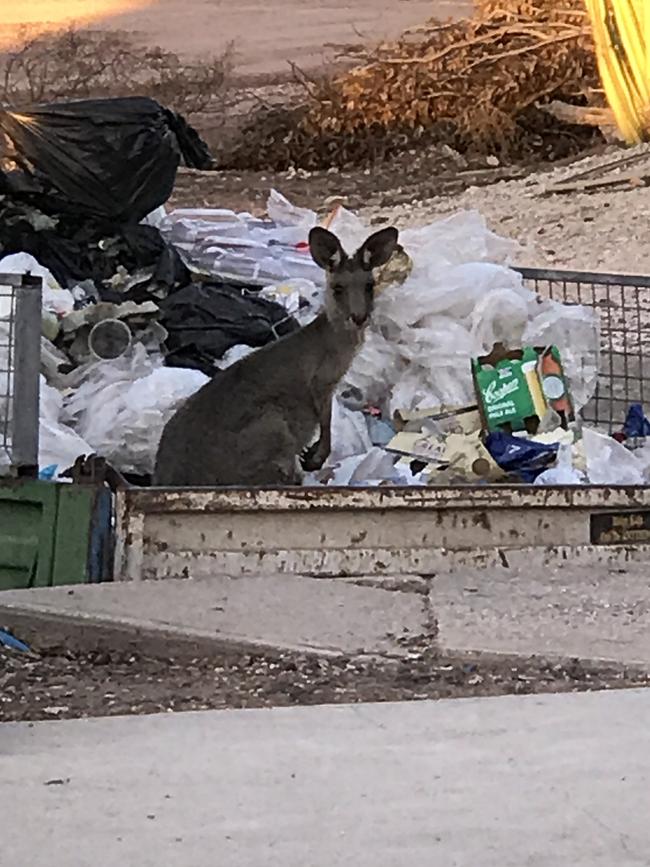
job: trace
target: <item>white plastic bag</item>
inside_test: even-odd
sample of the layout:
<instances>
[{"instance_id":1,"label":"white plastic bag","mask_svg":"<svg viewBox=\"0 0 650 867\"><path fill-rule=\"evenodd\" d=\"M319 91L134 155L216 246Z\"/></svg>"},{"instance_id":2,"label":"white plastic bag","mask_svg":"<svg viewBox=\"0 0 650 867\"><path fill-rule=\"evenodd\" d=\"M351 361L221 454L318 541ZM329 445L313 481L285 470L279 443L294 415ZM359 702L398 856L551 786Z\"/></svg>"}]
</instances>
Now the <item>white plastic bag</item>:
<instances>
[{"instance_id":1,"label":"white plastic bag","mask_svg":"<svg viewBox=\"0 0 650 867\"><path fill-rule=\"evenodd\" d=\"M294 205L283 195L275 189L271 189L267 202L267 211L269 218L280 226L301 228L307 235L311 228L315 226L317 221L315 212L309 209L299 207Z\"/></svg>"},{"instance_id":2,"label":"white plastic bag","mask_svg":"<svg viewBox=\"0 0 650 867\"><path fill-rule=\"evenodd\" d=\"M573 446L569 443L563 443L559 448L556 464L539 475L535 480L534 485L577 485L586 483L585 475L573 467Z\"/></svg>"},{"instance_id":3,"label":"white plastic bag","mask_svg":"<svg viewBox=\"0 0 650 867\"><path fill-rule=\"evenodd\" d=\"M400 286L390 287L382 292L377 299L375 316L382 322L387 321L402 327L415 325L425 317L434 316L447 316L458 322L469 320L478 303L488 294L508 290L522 300L530 302L536 297L523 286L521 275L507 268L489 263L470 261L462 264L432 268L428 260L422 260L414 253L414 266L411 276Z\"/></svg>"},{"instance_id":4,"label":"white plastic bag","mask_svg":"<svg viewBox=\"0 0 650 867\"><path fill-rule=\"evenodd\" d=\"M597 310L578 305L566 305L551 301L546 301L537 307L538 312L532 317L523 333L522 340L525 345L547 347L555 344L559 349L572 400L577 412L592 398L597 385L600 362L600 319Z\"/></svg>"},{"instance_id":5,"label":"white plastic bag","mask_svg":"<svg viewBox=\"0 0 650 867\"><path fill-rule=\"evenodd\" d=\"M395 475L394 467L395 457L380 448L372 448L365 454L350 456L339 461L319 474L327 477L326 485L333 486L376 485L383 481L391 480ZM311 474L304 479L304 484L314 484L314 478Z\"/></svg>"},{"instance_id":6,"label":"white plastic bag","mask_svg":"<svg viewBox=\"0 0 650 867\"><path fill-rule=\"evenodd\" d=\"M60 420L63 403L63 395L57 390L46 383L45 378L41 375L40 380L39 437L39 468L44 469L52 466L57 467L51 477L55 479L59 477L60 473L71 467L78 457L94 454L94 449L71 428Z\"/></svg>"},{"instance_id":7,"label":"white plastic bag","mask_svg":"<svg viewBox=\"0 0 650 867\"><path fill-rule=\"evenodd\" d=\"M346 408L336 397L332 403L332 419L331 428L332 444L330 456L326 462L330 465L343 459L354 455L365 454L372 449L372 443L369 436L367 425L364 414Z\"/></svg>"},{"instance_id":8,"label":"white plastic bag","mask_svg":"<svg viewBox=\"0 0 650 867\"><path fill-rule=\"evenodd\" d=\"M111 361L100 362L87 366L84 372L84 379L76 390L65 402L66 416L79 434L92 446L93 451L105 458L119 471L145 475L153 471L158 444L165 424L179 405L207 381L208 377L197 370L163 367L160 359L153 360L147 357L143 347L136 345L130 355Z\"/></svg>"},{"instance_id":9,"label":"white plastic bag","mask_svg":"<svg viewBox=\"0 0 650 867\"><path fill-rule=\"evenodd\" d=\"M643 466L633 453L611 437L591 428L584 428L582 432L582 441L586 462L588 479L592 484L601 485L641 485L645 484Z\"/></svg>"},{"instance_id":10,"label":"white plastic bag","mask_svg":"<svg viewBox=\"0 0 650 867\"><path fill-rule=\"evenodd\" d=\"M221 358L215 362L215 366L221 370L225 369L255 351L255 348L244 344L236 344L228 349Z\"/></svg>"},{"instance_id":11,"label":"white plastic bag","mask_svg":"<svg viewBox=\"0 0 650 867\"><path fill-rule=\"evenodd\" d=\"M74 309L74 299L71 292L61 287L49 270L40 265L34 257L26 253L17 253L6 256L0 260L0 273L19 274L28 274L42 278L42 306L43 310L59 315L65 315Z\"/></svg>"},{"instance_id":12,"label":"white plastic bag","mask_svg":"<svg viewBox=\"0 0 650 867\"><path fill-rule=\"evenodd\" d=\"M488 354L497 342L509 347L518 347L523 345L522 337L527 326L529 314L529 301L511 289L503 289L490 292L480 299L475 306L470 318L471 326L471 334L476 356Z\"/></svg>"},{"instance_id":13,"label":"white plastic bag","mask_svg":"<svg viewBox=\"0 0 650 867\"><path fill-rule=\"evenodd\" d=\"M453 265L471 262L481 262L504 263L510 260L519 248L517 242L502 238L489 230L483 216L476 210L458 212L446 218L421 227L406 229L401 232L401 241L406 250L412 257L428 263L435 269L445 265Z\"/></svg>"},{"instance_id":14,"label":"white plastic bag","mask_svg":"<svg viewBox=\"0 0 650 867\"><path fill-rule=\"evenodd\" d=\"M404 366L400 361L398 348L395 344L388 341L378 330L372 328L367 331L362 345L352 362L339 387L339 391L344 391L348 389L358 389L367 404L379 404L390 394L390 390Z\"/></svg>"}]
</instances>

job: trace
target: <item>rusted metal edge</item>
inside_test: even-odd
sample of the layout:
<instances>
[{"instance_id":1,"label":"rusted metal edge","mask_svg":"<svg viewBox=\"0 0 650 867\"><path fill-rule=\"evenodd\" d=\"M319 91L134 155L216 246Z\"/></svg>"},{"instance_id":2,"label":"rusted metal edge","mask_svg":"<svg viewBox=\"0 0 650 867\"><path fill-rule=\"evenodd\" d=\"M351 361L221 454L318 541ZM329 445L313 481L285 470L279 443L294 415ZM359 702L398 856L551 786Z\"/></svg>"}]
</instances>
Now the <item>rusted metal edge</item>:
<instances>
[{"instance_id":1,"label":"rusted metal edge","mask_svg":"<svg viewBox=\"0 0 650 867\"><path fill-rule=\"evenodd\" d=\"M543 268L532 268L516 266L512 269L521 274L524 279L566 282L572 283L576 282L595 283L603 285L628 286L632 285L646 288L650 287L650 275L646 274L642 275L636 274L582 271L577 271Z\"/></svg>"},{"instance_id":2,"label":"rusted metal edge","mask_svg":"<svg viewBox=\"0 0 650 867\"><path fill-rule=\"evenodd\" d=\"M347 548L313 549L274 549L242 552L222 550L201 551L182 549L162 552L145 541L145 554L138 571L127 571L131 565L126 560L115 580L126 581L208 578L216 574L233 577L270 575L287 573L314 580L322 578L361 578L371 580L390 576L399 581L416 576L421 578L451 571L470 569L514 569L563 567L570 563L576 566L606 565L612 568L622 568L632 562L649 562L650 545L570 545L552 546L545 544L532 545L513 541L512 545L452 548L415 546L407 548L384 547L353 549Z\"/></svg>"},{"instance_id":3,"label":"rusted metal edge","mask_svg":"<svg viewBox=\"0 0 650 867\"><path fill-rule=\"evenodd\" d=\"M194 489L132 488L117 492L118 511L122 528L126 528L133 514L254 512L265 511L321 511L413 509L438 509L567 508L610 509L615 508L650 508L650 486L569 486L561 487L520 485L522 486L332 488L222 489L214 488Z\"/></svg>"}]
</instances>

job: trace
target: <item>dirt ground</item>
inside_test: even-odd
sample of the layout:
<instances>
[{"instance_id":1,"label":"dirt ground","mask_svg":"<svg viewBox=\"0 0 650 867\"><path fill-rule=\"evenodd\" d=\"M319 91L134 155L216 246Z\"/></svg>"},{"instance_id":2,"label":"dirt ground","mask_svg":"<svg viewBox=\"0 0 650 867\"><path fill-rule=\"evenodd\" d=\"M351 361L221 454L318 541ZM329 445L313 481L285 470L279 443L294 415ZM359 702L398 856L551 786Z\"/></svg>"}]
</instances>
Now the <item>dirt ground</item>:
<instances>
[{"instance_id":1,"label":"dirt ground","mask_svg":"<svg viewBox=\"0 0 650 867\"><path fill-rule=\"evenodd\" d=\"M472 0L329 0L247 0L237 3L221 0L97 0L89 4L83 0L32 0L4 9L0 29L0 48L9 46L22 25L48 26L52 29L74 23L101 28L125 30L136 33L147 45L159 45L187 57L195 57L218 53L231 42L235 46L238 73L274 75L286 72L290 60L306 69L321 66L333 53L332 45L370 43L395 36L408 27L419 24L433 16L444 18L471 13Z\"/></svg>"},{"instance_id":2,"label":"dirt ground","mask_svg":"<svg viewBox=\"0 0 650 867\"><path fill-rule=\"evenodd\" d=\"M40 655L32 657L0 650L0 721L55 719L191 710L411 700L639 687L648 685L650 677L642 671L584 664L577 660L562 664L531 656L518 661L479 656L458 658L412 652L407 659L384 661L341 658L327 659L290 654L266 655L245 653L194 658L148 656L112 640L110 649L72 650L59 646L41 647Z\"/></svg>"}]
</instances>

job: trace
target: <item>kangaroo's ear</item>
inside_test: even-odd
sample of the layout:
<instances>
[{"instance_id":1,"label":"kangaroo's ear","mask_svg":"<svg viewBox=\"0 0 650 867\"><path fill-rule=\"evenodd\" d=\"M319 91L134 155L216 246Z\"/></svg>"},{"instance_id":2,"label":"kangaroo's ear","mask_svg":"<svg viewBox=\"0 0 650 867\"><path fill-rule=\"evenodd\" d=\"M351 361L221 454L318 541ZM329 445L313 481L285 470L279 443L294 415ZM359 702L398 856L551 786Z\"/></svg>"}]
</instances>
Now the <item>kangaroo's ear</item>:
<instances>
[{"instance_id":1,"label":"kangaroo's ear","mask_svg":"<svg viewBox=\"0 0 650 867\"><path fill-rule=\"evenodd\" d=\"M313 259L317 265L326 271L336 271L347 257L337 237L332 233L321 227L315 227L310 231L309 238L309 245L311 254Z\"/></svg>"},{"instance_id":2,"label":"kangaroo's ear","mask_svg":"<svg viewBox=\"0 0 650 867\"><path fill-rule=\"evenodd\" d=\"M393 227L387 227L371 235L358 250L355 256L357 263L365 270L372 270L386 264L396 250L398 243L398 230Z\"/></svg>"}]
</instances>

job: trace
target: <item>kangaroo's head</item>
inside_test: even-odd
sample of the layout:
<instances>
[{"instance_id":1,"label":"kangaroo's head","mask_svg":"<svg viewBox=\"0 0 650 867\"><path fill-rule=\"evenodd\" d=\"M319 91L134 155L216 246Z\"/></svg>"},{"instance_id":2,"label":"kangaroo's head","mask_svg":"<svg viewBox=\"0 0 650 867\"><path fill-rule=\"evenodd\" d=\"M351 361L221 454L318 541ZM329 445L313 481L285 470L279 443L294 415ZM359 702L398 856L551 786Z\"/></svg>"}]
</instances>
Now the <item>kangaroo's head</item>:
<instances>
[{"instance_id":1,"label":"kangaroo's head","mask_svg":"<svg viewBox=\"0 0 650 867\"><path fill-rule=\"evenodd\" d=\"M310 250L314 261L327 272L327 287L325 308L328 319L334 324L361 330L367 323L373 308L375 283L373 270L386 264L398 246L398 230L392 227L384 228L369 237L353 256L348 256L336 236L324 228L316 227L311 230L309 237Z\"/></svg>"}]
</instances>

